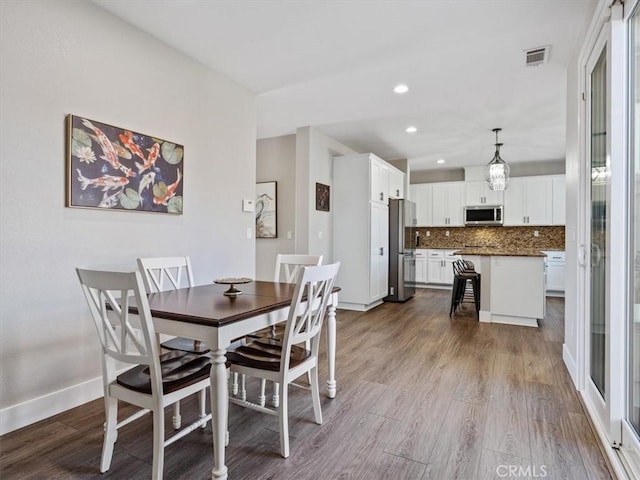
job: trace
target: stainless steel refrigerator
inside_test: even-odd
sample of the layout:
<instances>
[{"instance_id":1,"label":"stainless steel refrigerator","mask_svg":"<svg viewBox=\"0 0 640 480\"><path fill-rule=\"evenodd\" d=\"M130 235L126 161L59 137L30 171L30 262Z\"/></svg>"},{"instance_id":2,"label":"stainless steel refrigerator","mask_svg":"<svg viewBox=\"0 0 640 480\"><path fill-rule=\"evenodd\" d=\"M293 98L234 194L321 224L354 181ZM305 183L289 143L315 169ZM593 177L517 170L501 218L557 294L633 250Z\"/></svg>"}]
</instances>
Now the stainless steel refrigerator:
<instances>
[{"instance_id":1,"label":"stainless steel refrigerator","mask_svg":"<svg viewBox=\"0 0 640 480\"><path fill-rule=\"evenodd\" d=\"M389 294L384 301L403 302L415 295L415 227L416 223L415 204L409 200L399 199L389 199Z\"/></svg>"}]
</instances>

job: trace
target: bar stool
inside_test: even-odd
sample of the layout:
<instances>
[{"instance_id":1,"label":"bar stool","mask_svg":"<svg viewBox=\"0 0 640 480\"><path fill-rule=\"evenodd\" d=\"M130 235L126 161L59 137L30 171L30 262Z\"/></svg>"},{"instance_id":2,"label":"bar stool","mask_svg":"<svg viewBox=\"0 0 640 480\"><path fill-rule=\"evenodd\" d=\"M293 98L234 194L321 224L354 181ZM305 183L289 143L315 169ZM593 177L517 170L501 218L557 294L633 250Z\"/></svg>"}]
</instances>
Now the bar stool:
<instances>
[{"instance_id":1,"label":"bar stool","mask_svg":"<svg viewBox=\"0 0 640 480\"><path fill-rule=\"evenodd\" d=\"M454 277L449 317L460 307L463 302L474 303L477 317L479 317L480 303L480 274L476 272L472 262L463 260L458 260L452 263L454 273Z\"/></svg>"}]
</instances>

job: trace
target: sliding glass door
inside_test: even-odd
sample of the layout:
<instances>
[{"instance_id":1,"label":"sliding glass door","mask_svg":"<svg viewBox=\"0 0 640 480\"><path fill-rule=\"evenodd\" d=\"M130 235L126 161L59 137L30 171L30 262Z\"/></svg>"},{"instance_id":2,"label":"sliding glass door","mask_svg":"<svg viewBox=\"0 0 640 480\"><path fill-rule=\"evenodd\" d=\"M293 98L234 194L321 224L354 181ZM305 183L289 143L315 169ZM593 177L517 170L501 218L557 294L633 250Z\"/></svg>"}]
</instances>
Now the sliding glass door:
<instances>
[{"instance_id":1,"label":"sliding glass door","mask_svg":"<svg viewBox=\"0 0 640 480\"><path fill-rule=\"evenodd\" d=\"M594 414L599 418L603 425L608 425L608 414L610 331L610 282L611 190L611 168L608 148L609 144L609 106L608 57L609 25L600 32L598 40L591 51L585 66L586 120L586 137L585 145L586 161L585 176L587 200L586 216L588 259L585 282L585 298L587 302L587 331L585 346L586 392Z\"/></svg>"},{"instance_id":2,"label":"sliding glass door","mask_svg":"<svg viewBox=\"0 0 640 480\"><path fill-rule=\"evenodd\" d=\"M629 164L630 220L629 258L630 262L628 298L629 304L628 318L626 331L627 339L627 365L625 418L622 427L622 446L621 451L630 469L640 476L640 8L636 4L636 8L629 12L626 22L628 33L628 52L627 56L628 68L628 93L627 108L629 148L628 153Z\"/></svg>"},{"instance_id":3,"label":"sliding glass door","mask_svg":"<svg viewBox=\"0 0 640 480\"><path fill-rule=\"evenodd\" d=\"M607 358L606 353L607 343L606 338L608 329L607 320L607 299L608 229L607 213L610 209L610 186L611 172L607 153L607 52L605 47L600 52L596 52L597 58L589 75L591 88L590 115L590 190L590 241L591 245L590 266L590 355L589 376L604 401L606 386L606 368Z\"/></svg>"}]
</instances>

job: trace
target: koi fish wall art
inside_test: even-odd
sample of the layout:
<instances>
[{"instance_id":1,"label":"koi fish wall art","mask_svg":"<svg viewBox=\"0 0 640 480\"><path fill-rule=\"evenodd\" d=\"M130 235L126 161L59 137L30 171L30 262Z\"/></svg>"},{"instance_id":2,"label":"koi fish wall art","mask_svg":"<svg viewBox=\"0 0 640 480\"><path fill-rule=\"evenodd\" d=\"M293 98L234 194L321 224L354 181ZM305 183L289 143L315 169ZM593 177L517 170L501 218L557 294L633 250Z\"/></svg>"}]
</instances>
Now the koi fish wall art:
<instances>
[{"instance_id":1,"label":"koi fish wall art","mask_svg":"<svg viewBox=\"0 0 640 480\"><path fill-rule=\"evenodd\" d=\"M67 207L78 207L183 214L183 146L160 139L73 115L68 115L67 172Z\"/></svg>"}]
</instances>

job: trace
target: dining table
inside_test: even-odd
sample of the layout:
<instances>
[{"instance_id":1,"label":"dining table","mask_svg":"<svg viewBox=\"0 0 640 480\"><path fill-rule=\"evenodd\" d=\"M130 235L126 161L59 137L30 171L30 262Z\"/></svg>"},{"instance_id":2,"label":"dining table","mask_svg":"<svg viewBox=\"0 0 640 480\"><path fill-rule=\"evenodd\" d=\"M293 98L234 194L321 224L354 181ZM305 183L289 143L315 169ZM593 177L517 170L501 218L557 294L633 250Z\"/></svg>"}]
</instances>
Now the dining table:
<instances>
[{"instance_id":1,"label":"dining table","mask_svg":"<svg viewBox=\"0 0 640 480\"><path fill-rule=\"evenodd\" d=\"M228 479L228 471L225 461L226 435L228 415L228 388L226 364L226 349L237 339L267 327L286 321L296 285L265 281L255 281L237 286L241 293L234 296L223 295L229 285L210 284L148 294L149 304L156 332L204 341L211 351L212 362L211 373L211 401L214 465L212 472L212 479ZM335 286L327 307L326 326L327 352L328 367L327 396L332 399L336 396L337 386L335 375L336 329L336 310L339 288Z\"/></svg>"}]
</instances>

